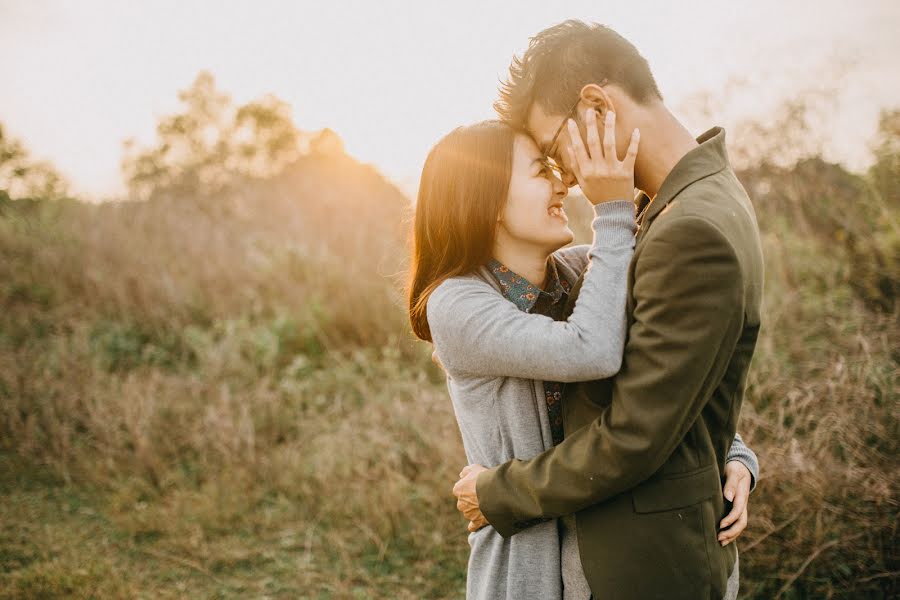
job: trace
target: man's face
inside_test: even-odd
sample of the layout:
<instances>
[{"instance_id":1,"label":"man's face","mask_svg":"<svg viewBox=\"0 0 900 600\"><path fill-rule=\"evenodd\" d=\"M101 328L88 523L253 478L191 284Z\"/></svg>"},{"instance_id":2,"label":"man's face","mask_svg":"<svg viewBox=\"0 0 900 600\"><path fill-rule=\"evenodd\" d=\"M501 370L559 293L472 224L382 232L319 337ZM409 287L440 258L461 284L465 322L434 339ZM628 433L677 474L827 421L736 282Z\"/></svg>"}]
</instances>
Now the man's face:
<instances>
[{"instance_id":1,"label":"man's face","mask_svg":"<svg viewBox=\"0 0 900 600\"><path fill-rule=\"evenodd\" d=\"M567 127L563 126L553 144L553 137L566 119L565 115L548 114L538 103L534 103L530 109L526 123L526 128L544 154L558 165L562 171L560 178L568 188L578 184L573 172L567 150L571 144ZM577 114L576 121L583 136L585 132L582 115ZM580 103L575 113L583 112L582 103Z\"/></svg>"}]
</instances>

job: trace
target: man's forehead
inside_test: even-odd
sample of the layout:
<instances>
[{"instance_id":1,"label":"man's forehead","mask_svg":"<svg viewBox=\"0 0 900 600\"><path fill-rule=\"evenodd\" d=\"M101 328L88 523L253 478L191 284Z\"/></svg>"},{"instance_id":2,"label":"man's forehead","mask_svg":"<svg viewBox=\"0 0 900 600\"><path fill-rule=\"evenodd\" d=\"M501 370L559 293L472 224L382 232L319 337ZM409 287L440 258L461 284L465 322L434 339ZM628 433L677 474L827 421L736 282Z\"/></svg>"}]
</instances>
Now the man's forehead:
<instances>
[{"instance_id":1,"label":"man's forehead","mask_svg":"<svg viewBox=\"0 0 900 600\"><path fill-rule=\"evenodd\" d=\"M549 115L539 103L533 103L529 110L526 123L526 127L543 153L549 151L553 135L559 124L560 117L554 117L554 115Z\"/></svg>"}]
</instances>

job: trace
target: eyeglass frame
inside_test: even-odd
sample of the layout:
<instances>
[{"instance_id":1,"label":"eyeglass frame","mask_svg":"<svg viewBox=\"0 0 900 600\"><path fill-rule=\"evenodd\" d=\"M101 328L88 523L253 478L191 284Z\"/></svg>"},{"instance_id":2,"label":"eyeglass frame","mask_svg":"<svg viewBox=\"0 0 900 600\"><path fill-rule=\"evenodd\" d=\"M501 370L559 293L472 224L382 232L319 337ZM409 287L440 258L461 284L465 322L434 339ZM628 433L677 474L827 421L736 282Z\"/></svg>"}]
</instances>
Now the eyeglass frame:
<instances>
[{"instance_id":1,"label":"eyeglass frame","mask_svg":"<svg viewBox=\"0 0 900 600\"><path fill-rule=\"evenodd\" d=\"M555 159L551 159L549 155L551 150L553 150L557 142L557 140L563 128L571 117L572 119L576 114L576 110L581 100L580 94L579 96L574 104L568 112L556 131L547 149L544 153L547 160L545 161L546 165L560 176L563 176L563 167L555 162ZM608 78L604 78L599 84L595 84L601 87L608 83Z\"/></svg>"}]
</instances>

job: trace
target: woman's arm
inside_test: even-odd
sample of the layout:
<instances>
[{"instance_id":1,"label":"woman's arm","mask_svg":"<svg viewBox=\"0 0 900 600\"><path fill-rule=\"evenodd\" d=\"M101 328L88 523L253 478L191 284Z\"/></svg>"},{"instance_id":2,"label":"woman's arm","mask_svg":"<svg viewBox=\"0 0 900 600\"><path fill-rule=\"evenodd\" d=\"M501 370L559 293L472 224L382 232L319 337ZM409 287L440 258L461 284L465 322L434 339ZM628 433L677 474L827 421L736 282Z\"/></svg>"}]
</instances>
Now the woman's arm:
<instances>
[{"instance_id":1,"label":"woman's arm","mask_svg":"<svg viewBox=\"0 0 900 600\"><path fill-rule=\"evenodd\" d=\"M545 316L522 312L493 288L475 279L454 279L443 282L430 296L427 307L428 320L438 357L449 374L490 375L570 382L612 377L621 366L626 328L627 271L634 249L635 226L632 201L623 200L600 203L594 206L595 217L592 223L594 238L589 251L589 263L576 304L568 321L557 321Z\"/></svg>"}]
</instances>

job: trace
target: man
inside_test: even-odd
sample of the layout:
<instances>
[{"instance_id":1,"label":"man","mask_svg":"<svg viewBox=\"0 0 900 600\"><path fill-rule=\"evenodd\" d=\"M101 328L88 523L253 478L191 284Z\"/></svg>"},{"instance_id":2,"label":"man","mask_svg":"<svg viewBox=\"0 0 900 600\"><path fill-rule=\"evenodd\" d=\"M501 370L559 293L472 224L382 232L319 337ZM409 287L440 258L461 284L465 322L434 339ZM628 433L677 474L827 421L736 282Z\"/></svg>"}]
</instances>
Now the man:
<instances>
[{"instance_id":1,"label":"man","mask_svg":"<svg viewBox=\"0 0 900 600\"><path fill-rule=\"evenodd\" d=\"M505 120L526 128L559 169L566 185L580 184L587 197L600 183L593 170L581 171L585 132L615 114L617 149L608 144L604 151L623 156L634 129L641 131L641 147L635 165L639 227L628 282L628 335L621 372L612 380L577 384L563 404L564 441L529 461L514 460L490 470L474 464L465 468L454 489L459 506L474 528L489 523L506 538L542 520L574 515L580 565L563 564L564 578L579 566L596 598L622 599L731 598L736 596L737 552L723 528L735 523L721 495L725 458L735 434L748 368L758 337L763 280L763 259L754 209L728 162L724 130L715 127L695 140L665 106L646 61L629 42L607 27L568 21L535 35L523 57L514 61L495 107Z\"/></svg>"}]
</instances>

